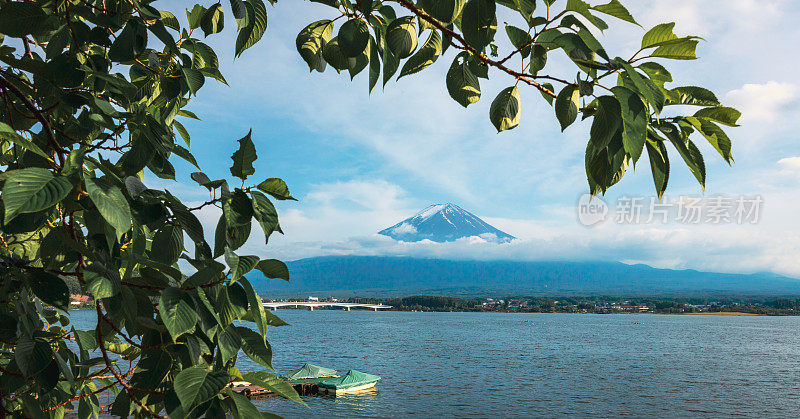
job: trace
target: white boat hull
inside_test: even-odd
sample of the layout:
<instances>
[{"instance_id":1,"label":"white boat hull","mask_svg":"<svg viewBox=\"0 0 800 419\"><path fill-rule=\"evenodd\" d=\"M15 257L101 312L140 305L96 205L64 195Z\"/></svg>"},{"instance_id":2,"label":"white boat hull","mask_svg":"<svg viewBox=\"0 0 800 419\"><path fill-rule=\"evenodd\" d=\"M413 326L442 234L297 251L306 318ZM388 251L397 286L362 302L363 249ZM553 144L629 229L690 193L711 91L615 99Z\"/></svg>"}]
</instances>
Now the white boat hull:
<instances>
[{"instance_id":1,"label":"white boat hull","mask_svg":"<svg viewBox=\"0 0 800 419\"><path fill-rule=\"evenodd\" d=\"M374 388L377 382L377 381L365 384L357 386L344 389L338 389L319 387L319 392L323 394L340 395L340 394L351 393L367 390Z\"/></svg>"}]
</instances>

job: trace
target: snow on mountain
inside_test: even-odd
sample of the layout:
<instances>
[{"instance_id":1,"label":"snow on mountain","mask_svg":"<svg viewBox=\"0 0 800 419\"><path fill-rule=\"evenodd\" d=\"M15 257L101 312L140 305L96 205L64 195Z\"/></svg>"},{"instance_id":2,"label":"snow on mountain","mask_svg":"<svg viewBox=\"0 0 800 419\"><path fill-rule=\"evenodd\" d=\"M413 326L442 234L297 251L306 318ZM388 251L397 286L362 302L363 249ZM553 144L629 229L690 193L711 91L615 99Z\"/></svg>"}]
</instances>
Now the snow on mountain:
<instances>
[{"instance_id":1,"label":"snow on mountain","mask_svg":"<svg viewBox=\"0 0 800 419\"><path fill-rule=\"evenodd\" d=\"M458 239L475 237L489 242L506 243L516 238L495 228L469 212L451 203L431 205L413 216L378 233L393 238L398 241L413 242L428 240L439 242L453 241Z\"/></svg>"}]
</instances>

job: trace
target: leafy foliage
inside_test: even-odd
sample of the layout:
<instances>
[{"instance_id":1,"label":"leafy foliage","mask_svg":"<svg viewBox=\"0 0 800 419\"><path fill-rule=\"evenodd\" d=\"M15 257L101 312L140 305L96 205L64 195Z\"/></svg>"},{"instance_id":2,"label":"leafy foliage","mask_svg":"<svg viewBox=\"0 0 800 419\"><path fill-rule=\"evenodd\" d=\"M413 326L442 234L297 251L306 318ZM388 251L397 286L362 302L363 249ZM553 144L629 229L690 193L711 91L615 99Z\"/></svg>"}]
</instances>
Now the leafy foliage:
<instances>
[{"instance_id":1,"label":"leafy foliage","mask_svg":"<svg viewBox=\"0 0 800 419\"><path fill-rule=\"evenodd\" d=\"M186 25L151 0L0 1L0 217L0 416L62 416L70 408L83 417L100 414L98 394L109 390L115 397L109 411L117 416L250 417L258 412L249 401L225 388L231 378L245 379L295 401L301 401L291 387L269 371L241 373L235 367L239 350L265 368L272 368L272 348L266 338L267 327L287 324L264 309L246 275L256 269L269 278L290 280L285 263L236 253L249 237L255 220L267 238L281 230L272 200L294 200L285 181L274 177L245 184L255 174L256 148L249 131L232 156L231 175L239 179L232 189L226 179L212 179L199 170L190 177L211 194L210 200L190 209L167 190L152 189L143 183L144 175L175 179L175 156L197 166L183 118L198 119L187 107L210 79L225 83L216 52L203 40L227 30L235 30L234 56L238 57L262 38L268 26L265 0L233 0L206 5L195 4L186 10ZM708 141L730 164L732 143L720 125L736 126L740 112L723 106L712 92L698 86L666 87L674 80L660 59L694 60L700 38L674 34L674 23L659 25L644 34L640 50L629 59L613 58L597 38L608 16L637 24L620 0L593 6L581 0L388 0L382 1L316 0L320 9L334 15L306 25L295 38L298 51L311 71L347 71L351 78L367 69L370 93L378 83L424 71L451 49L456 54L446 74L446 91L464 107L482 98L481 81L498 72L512 77L515 83L494 96L488 117L499 132L519 125L525 84L539 92L553 108L563 130L582 118L592 120L586 151L586 174L592 193L603 193L622 178L628 165L637 163L645 148L659 197L666 190L670 167L666 145L676 150L702 186L706 177L704 158L690 136ZM69 292L73 288L94 298L97 323L93 330L79 330L69 324ZM195 213L211 204L223 210L210 244ZM554 53L569 59L579 71L575 79L548 73L547 62ZM519 19L497 32L500 13ZM687 106L700 107L692 115L678 113Z\"/></svg>"},{"instance_id":2,"label":"leafy foliage","mask_svg":"<svg viewBox=\"0 0 800 419\"><path fill-rule=\"evenodd\" d=\"M238 34L234 48L237 57L260 39L266 28L266 9L263 0L232 0L229 4L195 5L187 11L188 27L181 27L173 12L158 10L154 1L0 1L0 101L0 205L0 276L0 416L60 416L74 408L82 418L100 414L99 392L115 396L110 412L119 416L219 416L250 417L257 410L248 399L224 390L229 381L243 377L235 367L239 350L267 369L272 369L272 350L266 338L267 327L287 324L265 310L245 275L256 268L275 278L290 279L286 265L276 260L235 254L250 234L253 218L267 236L281 231L272 199L293 199L285 182L276 178L261 178L249 187L244 182L255 174L256 149L250 133L240 139L229 171L243 183L232 190L225 179L213 180L200 171L191 177L212 194L210 200L190 209L167 190L149 189L143 182L145 174L171 180L176 176L172 161L177 157L198 165L190 150L190 133L178 119L198 117L186 108L208 79L226 82L218 68L217 54L203 39L225 30L226 13L236 24ZM93 297L98 325L92 330L79 330L69 324L70 290ZM211 204L223 209L212 250L195 212ZM299 402L296 392L278 378L265 372L252 378L266 383L281 395ZM227 267L214 259L224 253ZM193 273L183 273L189 264Z\"/></svg>"},{"instance_id":3,"label":"leafy foliage","mask_svg":"<svg viewBox=\"0 0 800 419\"><path fill-rule=\"evenodd\" d=\"M480 78L489 79L489 68L513 78L517 83L496 93L489 110L489 119L498 131L510 130L520 124L524 91L518 89L518 84L526 84L539 91L553 109L563 131L579 120L592 119L586 155L586 172L590 190L594 194L604 193L624 176L628 165L635 165L647 147L657 194L662 196L666 188L670 169L667 145L676 150L703 188L705 184L705 164L701 153L689 136L705 139L728 163L732 163L731 141L720 125L735 126L740 115L738 111L722 106L712 92L697 86L666 87L674 78L658 60L695 60L700 37L674 34L675 23L663 23L644 32L639 50L628 59L613 58L597 37L610 26L603 20L609 17L636 25L640 25L620 0L594 5L578 0L390 0L374 2L320 1L320 10L331 10L332 17L312 23L299 33L296 47L311 70L324 71L327 63L338 71L348 70L351 77L369 67L369 91L373 89L382 71L384 86L402 67L397 79L423 71L450 49L458 50L446 74L446 89L454 100L466 108L482 97ZM548 56L561 55L576 65L578 73L574 79L547 71ZM673 105L701 106L694 114L684 115L685 107ZM331 38L338 18L346 18L339 26L338 37ZM357 59L349 58L364 50L363 45L375 47ZM497 31L498 18L506 22L505 31Z\"/></svg>"}]
</instances>

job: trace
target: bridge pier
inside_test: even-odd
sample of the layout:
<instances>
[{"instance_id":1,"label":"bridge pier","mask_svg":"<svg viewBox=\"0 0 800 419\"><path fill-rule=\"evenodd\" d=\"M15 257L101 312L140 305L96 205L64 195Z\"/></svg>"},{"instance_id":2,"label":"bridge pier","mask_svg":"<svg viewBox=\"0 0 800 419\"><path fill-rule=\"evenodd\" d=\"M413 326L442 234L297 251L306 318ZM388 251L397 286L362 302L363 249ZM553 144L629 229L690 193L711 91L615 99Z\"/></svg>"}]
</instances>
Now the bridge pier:
<instances>
[{"instance_id":1,"label":"bridge pier","mask_svg":"<svg viewBox=\"0 0 800 419\"><path fill-rule=\"evenodd\" d=\"M309 310L312 311L314 311L314 306L309 306Z\"/></svg>"},{"instance_id":2,"label":"bridge pier","mask_svg":"<svg viewBox=\"0 0 800 419\"><path fill-rule=\"evenodd\" d=\"M346 308L346 311L350 311L351 309L348 305Z\"/></svg>"}]
</instances>

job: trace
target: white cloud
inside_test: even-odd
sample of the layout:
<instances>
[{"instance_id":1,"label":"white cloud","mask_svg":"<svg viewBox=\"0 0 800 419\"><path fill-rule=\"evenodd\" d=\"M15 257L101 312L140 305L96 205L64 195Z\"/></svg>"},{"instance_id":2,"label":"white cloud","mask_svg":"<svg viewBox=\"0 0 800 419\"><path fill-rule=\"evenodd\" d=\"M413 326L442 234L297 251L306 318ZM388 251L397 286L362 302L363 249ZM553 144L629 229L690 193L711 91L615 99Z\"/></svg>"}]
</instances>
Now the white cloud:
<instances>
[{"instance_id":1,"label":"white cloud","mask_svg":"<svg viewBox=\"0 0 800 419\"><path fill-rule=\"evenodd\" d=\"M746 84L740 88L727 93L725 98L728 103L742 112L741 123L767 123L786 118L790 112L796 112L800 103L800 88L796 84L785 82L770 81L763 84Z\"/></svg>"},{"instance_id":2,"label":"white cloud","mask_svg":"<svg viewBox=\"0 0 800 419\"><path fill-rule=\"evenodd\" d=\"M332 183L313 185L305 199L324 205L336 204L340 205L344 202L354 204L359 208L373 210L391 210L400 207L408 201L408 193L399 186L380 179L364 181L360 180L340 181Z\"/></svg>"},{"instance_id":3,"label":"white cloud","mask_svg":"<svg viewBox=\"0 0 800 419\"><path fill-rule=\"evenodd\" d=\"M777 163L779 167L783 170L791 172L800 172L800 157L788 157L780 159Z\"/></svg>"}]
</instances>

